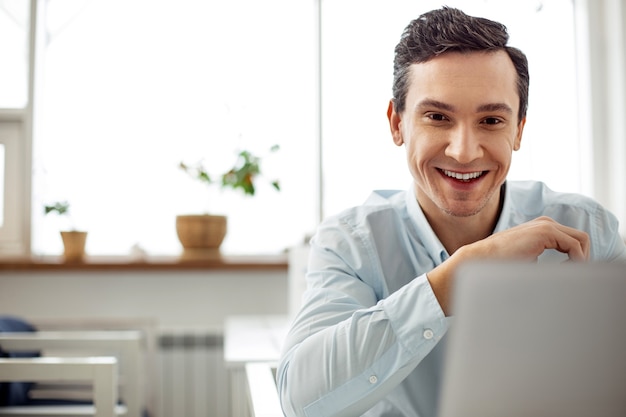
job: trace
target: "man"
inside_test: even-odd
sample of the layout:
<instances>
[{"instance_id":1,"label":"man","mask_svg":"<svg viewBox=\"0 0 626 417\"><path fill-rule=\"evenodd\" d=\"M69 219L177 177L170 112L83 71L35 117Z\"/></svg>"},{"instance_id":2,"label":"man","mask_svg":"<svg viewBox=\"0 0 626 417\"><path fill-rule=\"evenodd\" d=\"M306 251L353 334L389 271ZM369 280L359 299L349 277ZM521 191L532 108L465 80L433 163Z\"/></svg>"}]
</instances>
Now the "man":
<instances>
[{"instance_id":1,"label":"man","mask_svg":"<svg viewBox=\"0 0 626 417\"><path fill-rule=\"evenodd\" d=\"M542 260L626 260L626 247L618 232L618 220L592 200L579 195L555 193L539 182L506 182L513 151L519 149L526 120L529 76L526 58L519 50L507 46L508 36L504 25L484 19L469 17L457 9L445 8L422 15L407 26L395 51L393 96L387 112L394 144L405 147L414 187L407 191L375 192L365 203L323 221L312 241L307 280L308 287L301 310L289 331L278 371L278 382L282 405L287 416L435 416L444 337L449 325L450 296L455 268L465 260L483 258Z\"/></svg>"}]
</instances>

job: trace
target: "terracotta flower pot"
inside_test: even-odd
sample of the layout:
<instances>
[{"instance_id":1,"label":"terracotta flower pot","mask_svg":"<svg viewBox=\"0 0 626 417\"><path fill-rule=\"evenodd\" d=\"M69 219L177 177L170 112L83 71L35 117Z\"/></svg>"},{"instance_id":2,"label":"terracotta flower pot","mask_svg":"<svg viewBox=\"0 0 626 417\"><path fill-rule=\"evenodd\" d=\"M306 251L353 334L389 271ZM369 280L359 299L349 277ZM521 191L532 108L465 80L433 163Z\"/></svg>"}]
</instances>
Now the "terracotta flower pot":
<instances>
[{"instance_id":1,"label":"terracotta flower pot","mask_svg":"<svg viewBox=\"0 0 626 417\"><path fill-rule=\"evenodd\" d=\"M85 254L85 245L87 236L87 232L81 231L60 231L64 247L64 258L66 262L79 262L83 261Z\"/></svg>"},{"instance_id":2,"label":"terracotta flower pot","mask_svg":"<svg viewBox=\"0 0 626 417\"><path fill-rule=\"evenodd\" d=\"M205 214L201 215L180 215L176 217L176 229L178 237L183 248L183 259L207 258L219 256L219 249L225 237L227 230L227 217L223 215L212 215Z\"/></svg>"}]
</instances>

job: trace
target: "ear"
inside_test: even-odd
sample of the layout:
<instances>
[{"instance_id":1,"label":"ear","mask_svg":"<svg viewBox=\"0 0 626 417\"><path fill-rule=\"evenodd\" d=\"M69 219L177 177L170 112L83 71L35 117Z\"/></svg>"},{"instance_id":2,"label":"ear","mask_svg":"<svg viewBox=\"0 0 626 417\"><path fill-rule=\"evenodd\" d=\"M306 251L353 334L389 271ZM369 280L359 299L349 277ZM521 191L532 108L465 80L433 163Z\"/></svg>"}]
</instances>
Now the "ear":
<instances>
[{"instance_id":1,"label":"ear","mask_svg":"<svg viewBox=\"0 0 626 417\"><path fill-rule=\"evenodd\" d=\"M404 144L401 127L401 119L400 114L396 113L393 99L390 99L388 106L387 115L393 140L396 145L400 146Z\"/></svg>"},{"instance_id":2,"label":"ear","mask_svg":"<svg viewBox=\"0 0 626 417\"><path fill-rule=\"evenodd\" d=\"M521 145L522 136L524 127L526 122L526 118L524 117L520 122L518 125L517 132L514 142L514 150L517 151L520 149Z\"/></svg>"}]
</instances>

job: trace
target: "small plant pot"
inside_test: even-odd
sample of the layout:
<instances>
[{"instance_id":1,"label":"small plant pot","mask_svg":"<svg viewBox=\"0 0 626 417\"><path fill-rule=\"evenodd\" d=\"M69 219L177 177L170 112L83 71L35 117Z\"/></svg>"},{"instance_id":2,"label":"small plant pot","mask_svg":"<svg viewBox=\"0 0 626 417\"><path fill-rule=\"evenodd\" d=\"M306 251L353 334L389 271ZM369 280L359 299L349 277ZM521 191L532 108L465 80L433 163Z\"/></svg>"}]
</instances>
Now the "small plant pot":
<instances>
[{"instance_id":1,"label":"small plant pot","mask_svg":"<svg viewBox=\"0 0 626 417\"><path fill-rule=\"evenodd\" d=\"M84 260L85 252L85 245L87 236L87 232L81 231L60 231L64 247L64 258L66 262L80 262Z\"/></svg>"},{"instance_id":2,"label":"small plant pot","mask_svg":"<svg viewBox=\"0 0 626 417\"><path fill-rule=\"evenodd\" d=\"M183 259L204 259L218 257L220 256L219 249L225 237L227 230L227 217L223 215L212 215L205 214L201 215L180 215L176 217L176 229L179 240L183 248Z\"/></svg>"}]
</instances>

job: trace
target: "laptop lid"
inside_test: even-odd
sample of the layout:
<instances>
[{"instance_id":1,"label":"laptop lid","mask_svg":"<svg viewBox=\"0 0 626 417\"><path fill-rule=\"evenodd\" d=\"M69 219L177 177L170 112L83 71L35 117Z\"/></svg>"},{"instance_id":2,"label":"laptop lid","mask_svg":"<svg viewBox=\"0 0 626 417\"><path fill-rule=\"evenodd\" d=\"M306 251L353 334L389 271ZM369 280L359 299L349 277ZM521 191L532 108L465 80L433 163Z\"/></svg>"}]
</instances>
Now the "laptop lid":
<instances>
[{"instance_id":1,"label":"laptop lid","mask_svg":"<svg viewBox=\"0 0 626 417\"><path fill-rule=\"evenodd\" d=\"M459 268L453 300L453 318L447 343L439 411L439 417L506 417L525 416L610 417L626 416L626 264L572 263L472 263Z\"/></svg>"}]
</instances>

